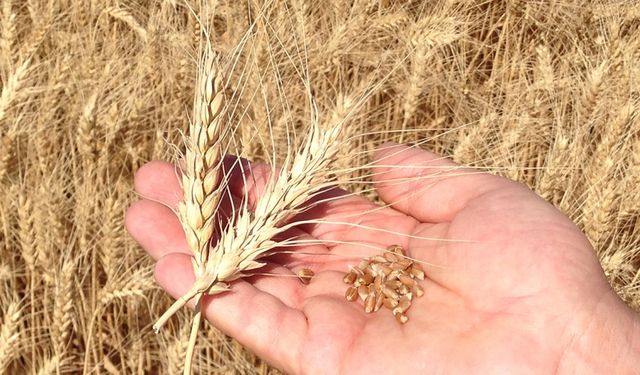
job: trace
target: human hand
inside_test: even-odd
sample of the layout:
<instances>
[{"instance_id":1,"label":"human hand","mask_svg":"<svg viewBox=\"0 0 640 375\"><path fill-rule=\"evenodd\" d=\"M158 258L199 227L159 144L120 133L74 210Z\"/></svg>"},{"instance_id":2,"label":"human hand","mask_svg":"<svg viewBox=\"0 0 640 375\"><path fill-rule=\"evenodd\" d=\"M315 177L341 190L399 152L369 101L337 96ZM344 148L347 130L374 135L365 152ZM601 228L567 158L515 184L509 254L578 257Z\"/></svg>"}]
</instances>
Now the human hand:
<instances>
[{"instance_id":1,"label":"human hand","mask_svg":"<svg viewBox=\"0 0 640 375\"><path fill-rule=\"evenodd\" d=\"M377 152L374 176L379 196L390 205L381 209L365 199L334 189L325 194L337 198L318 205L304 215L325 222L300 226L292 233L300 238L322 240L328 244L299 248L304 254L283 254L270 257L268 272L289 275L301 267L311 268L317 274L308 286L291 277L258 276L234 282L230 292L202 299L204 317L273 365L290 373L326 374L331 373L562 373L613 372L616 365L620 374L637 369L640 350L640 325L638 317L610 290L589 241L569 219L521 184L466 168L422 150L400 145L386 145ZM186 292L194 281L190 253L177 217L172 211L182 196L173 165L152 161L137 173L135 187L144 199L130 207L125 221L132 236L158 261L155 273L158 283L175 298ZM399 325L390 313L365 314L360 305L345 300L342 278L348 266L361 257L379 253L371 247L383 248L400 243L408 255L426 264L425 296L414 300L407 325ZM243 187L241 176L229 188L238 198L245 190L255 200L270 168L255 164L251 166L255 182Z\"/></svg>"}]
</instances>

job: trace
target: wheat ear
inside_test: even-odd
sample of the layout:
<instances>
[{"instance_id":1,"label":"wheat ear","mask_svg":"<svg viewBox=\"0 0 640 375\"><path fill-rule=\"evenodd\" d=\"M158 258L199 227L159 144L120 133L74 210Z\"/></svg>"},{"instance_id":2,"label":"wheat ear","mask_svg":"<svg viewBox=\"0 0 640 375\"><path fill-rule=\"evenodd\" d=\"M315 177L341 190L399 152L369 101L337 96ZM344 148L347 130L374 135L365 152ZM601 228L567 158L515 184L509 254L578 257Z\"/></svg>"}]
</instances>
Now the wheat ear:
<instances>
[{"instance_id":1,"label":"wheat ear","mask_svg":"<svg viewBox=\"0 0 640 375\"><path fill-rule=\"evenodd\" d=\"M209 255L209 246L214 230L216 211L220 198L220 190L217 189L221 159L220 142L224 134L221 112L223 108L223 78L211 46L207 43L200 61L197 88L194 100L194 109L193 120L189 127L189 133L186 139L185 167L182 176L183 198L178 207L178 214L189 246L194 255L193 266L196 275L201 275ZM184 373L190 375L197 331L201 321L200 296L198 296L187 352ZM153 326L156 332L161 328L157 324Z\"/></svg>"},{"instance_id":2,"label":"wheat ear","mask_svg":"<svg viewBox=\"0 0 640 375\"><path fill-rule=\"evenodd\" d=\"M322 131L315 120L302 151L289 163L291 168L283 168L278 174L274 173L269 180L263 194L252 212L245 200L236 217L235 223L226 228L215 247L209 251L210 257L200 272L196 274L196 280L191 289L175 302L155 324L154 329L159 330L169 318L193 298L203 293L213 295L229 290L227 282L243 277L245 271L254 270L263 266L258 260L278 244L270 239L283 231L289 226L283 226L287 219L299 212L301 205L327 183L330 172L328 166L335 160L340 144L337 139L340 132L341 124L334 126L326 131Z\"/></svg>"},{"instance_id":3,"label":"wheat ear","mask_svg":"<svg viewBox=\"0 0 640 375\"><path fill-rule=\"evenodd\" d=\"M0 373L4 373L4 371L8 366L10 362L18 351L18 339L20 335L20 319L22 315L19 307L20 303L16 301L10 304L7 308L4 315L4 322L0 329Z\"/></svg>"},{"instance_id":4,"label":"wheat ear","mask_svg":"<svg viewBox=\"0 0 640 375\"><path fill-rule=\"evenodd\" d=\"M189 134L186 140L185 166L182 177L182 181L184 196L178 207L179 216L190 248L194 254L196 263L198 267L204 264L207 258L209 243L214 230L215 213L220 199L220 195L216 188L218 183L221 156L220 141L223 133L220 113L223 107L222 75L218 67L215 55L208 44L202 57L198 81L198 88L195 96L193 120L189 127Z\"/></svg>"}]
</instances>

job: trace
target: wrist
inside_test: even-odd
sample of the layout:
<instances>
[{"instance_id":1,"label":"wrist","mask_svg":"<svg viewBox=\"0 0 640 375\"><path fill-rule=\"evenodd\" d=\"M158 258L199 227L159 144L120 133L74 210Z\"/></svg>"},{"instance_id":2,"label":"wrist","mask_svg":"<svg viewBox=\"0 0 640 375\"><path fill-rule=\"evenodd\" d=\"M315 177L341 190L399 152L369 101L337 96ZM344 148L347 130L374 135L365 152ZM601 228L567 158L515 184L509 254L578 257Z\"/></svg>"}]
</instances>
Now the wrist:
<instances>
[{"instance_id":1,"label":"wrist","mask_svg":"<svg viewBox=\"0 0 640 375\"><path fill-rule=\"evenodd\" d=\"M582 324L577 324L569 344L558 365L558 373L600 374L602 373L633 374L640 368L640 316L628 307L613 293L608 293L606 297L602 299L591 314L582 319Z\"/></svg>"}]
</instances>

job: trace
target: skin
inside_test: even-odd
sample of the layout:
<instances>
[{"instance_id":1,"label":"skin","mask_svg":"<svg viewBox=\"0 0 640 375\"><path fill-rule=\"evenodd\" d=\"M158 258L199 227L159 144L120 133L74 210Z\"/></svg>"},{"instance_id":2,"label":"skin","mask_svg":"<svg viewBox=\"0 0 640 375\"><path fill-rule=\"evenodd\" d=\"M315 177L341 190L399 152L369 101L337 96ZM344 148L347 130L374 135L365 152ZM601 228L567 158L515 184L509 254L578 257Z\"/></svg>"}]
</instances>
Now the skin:
<instances>
[{"instance_id":1,"label":"skin","mask_svg":"<svg viewBox=\"0 0 640 375\"><path fill-rule=\"evenodd\" d=\"M387 205L383 207L335 188L323 193L322 198L341 197L316 206L296 219L323 219L324 224L305 224L287 232L288 236L329 241L327 246L301 246L293 249L317 255L285 254L270 257L266 272L288 275L304 266L317 272L310 285L303 285L295 277L259 276L233 282L232 292L202 299L205 318L276 367L294 374L447 373L631 373L640 366L640 318L611 291L588 240L568 218L520 183L461 167L451 161L412 147L387 143L377 151L374 171L375 189ZM194 279L189 253L179 221L172 210L183 195L173 165L152 161L137 173L134 185L143 199L129 207L125 222L130 233L156 261L155 275L159 285L176 299L188 290ZM348 264L357 264L358 257L376 254L391 244L401 244L408 255L426 263L425 295L415 301L408 313L409 322L401 326L387 310L365 315L361 305L344 300L345 284L341 281ZM258 198L269 168L245 162L255 179L244 184L240 168L231 168L233 201L247 191L252 201Z\"/></svg>"}]
</instances>

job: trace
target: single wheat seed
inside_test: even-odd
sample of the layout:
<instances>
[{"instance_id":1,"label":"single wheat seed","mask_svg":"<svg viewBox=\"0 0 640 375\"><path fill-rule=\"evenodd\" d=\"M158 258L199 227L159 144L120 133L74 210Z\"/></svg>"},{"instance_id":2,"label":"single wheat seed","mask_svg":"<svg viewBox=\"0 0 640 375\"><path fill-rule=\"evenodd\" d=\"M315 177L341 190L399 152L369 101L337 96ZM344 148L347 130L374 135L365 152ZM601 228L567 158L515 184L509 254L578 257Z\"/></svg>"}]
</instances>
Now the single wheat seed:
<instances>
[{"instance_id":1,"label":"single wheat seed","mask_svg":"<svg viewBox=\"0 0 640 375\"><path fill-rule=\"evenodd\" d=\"M315 274L312 270L307 268L302 268L304 269L300 269L297 273L298 278L300 279L303 284L308 285Z\"/></svg>"},{"instance_id":2,"label":"single wheat seed","mask_svg":"<svg viewBox=\"0 0 640 375\"><path fill-rule=\"evenodd\" d=\"M354 287L352 286L348 288L345 294L346 299L349 301L354 301L357 299L358 295L357 289Z\"/></svg>"},{"instance_id":3,"label":"single wheat seed","mask_svg":"<svg viewBox=\"0 0 640 375\"><path fill-rule=\"evenodd\" d=\"M398 313L400 314L395 314L396 319L399 323L404 324L408 321L408 316L403 313Z\"/></svg>"},{"instance_id":4,"label":"single wheat seed","mask_svg":"<svg viewBox=\"0 0 640 375\"><path fill-rule=\"evenodd\" d=\"M370 313L374 310L376 302L376 296L375 292L373 293L368 294L364 302L364 309L366 313Z\"/></svg>"},{"instance_id":5,"label":"single wheat seed","mask_svg":"<svg viewBox=\"0 0 640 375\"><path fill-rule=\"evenodd\" d=\"M357 277L356 273L352 272L349 272L344 276L343 281L347 284L354 284L354 281L355 283Z\"/></svg>"}]
</instances>

